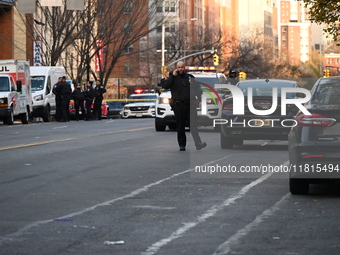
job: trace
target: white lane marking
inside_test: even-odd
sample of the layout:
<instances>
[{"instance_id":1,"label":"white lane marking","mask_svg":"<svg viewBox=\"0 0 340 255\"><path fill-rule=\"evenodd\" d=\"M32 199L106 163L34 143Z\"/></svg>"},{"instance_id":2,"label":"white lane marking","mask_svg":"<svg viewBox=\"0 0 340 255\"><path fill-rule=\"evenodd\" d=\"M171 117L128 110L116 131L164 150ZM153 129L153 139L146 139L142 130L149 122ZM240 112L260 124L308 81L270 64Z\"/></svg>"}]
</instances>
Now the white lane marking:
<instances>
[{"instance_id":1,"label":"white lane marking","mask_svg":"<svg viewBox=\"0 0 340 255\"><path fill-rule=\"evenodd\" d=\"M239 230L232 236L226 241L217 248L213 255L223 255L227 254L231 251L230 246L233 245L237 244L241 238L247 235L252 229L256 227L267 217L272 216L275 212L279 210L281 205L290 195L290 193L287 193L286 195L281 198L278 202L268 209L264 210L262 214L257 216L254 221L250 223L243 228Z\"/></svg>"},{"instance_id":2,"label":"white lane marking","mask_svg":"<svg viewBox=\"0 0 340 255\"><path fill-rule=\"evenodd\" d=\"M237 200L244 197L248 191L252 188L265 180L270 177L274 173L267 173L249 184L245 186L237 193L233 195L227 199L221 204L212 206L210 209L203 214L197 217L194 221L184 224L184 226L178 229L169 236L169 237L162 239L148 247L146 251L141 253L144 255L152 255L158 252L159 249L176 239L181 237L189 230L195 227L199 224L214 216L217 213L233 203Z\"/></svg>"},{"instance_id":3,"label":"white lane marking","mask_svg":"<svg viewBox=\"0 0 340 255\"><path fill-rule=\"evenodd\" d=\"M66 128L69 126L60 126L56 127L53 127L53 129L57 129Z\"/></svg>"},{"instance_id":4,"label":"white lane marking","mask_svg":"<svg viewBox=\"0 0 340 255\"><path fill-rule=\"evenodd\" d=\"M86 208L83 210L66 215L57 218L71 218L75 216L81 215L87 212L92 211L99 207L104 206L110 205L118 201L124 200L125 199L134 197L140 194L140 193L148 191L151 187L156 186L164 182L172 179L179 176L187 173L194 170L196 168L193 168L177 173L153 183L151 183L143 187L133 191L130 193L121 197L92 206L93 207ZM37 227L44 224L49 223L55 221L52 219L47 220L34 222L28 225L27 225L15 232L7 235L3 237L0 237L0 245L1 245L6 241L14 241L15 238L17 238L33 227ZM222 160L223 160L235 155L236 154L231 154L216 160L207 163L203 165L210 165Z\"/></svg>"},{"instance_id":5,"label":"white lane marking","mask_svg":"<svg viewBox=\"0 0 340 255\"><path fill-rule=\"evenodd\" d=\"M145 209L160 210L172 210L177 208L175 207L164 207L160 206L144 205L140 205L138 206L132 206L135 208Z\"/></svg>"}]
</instances>

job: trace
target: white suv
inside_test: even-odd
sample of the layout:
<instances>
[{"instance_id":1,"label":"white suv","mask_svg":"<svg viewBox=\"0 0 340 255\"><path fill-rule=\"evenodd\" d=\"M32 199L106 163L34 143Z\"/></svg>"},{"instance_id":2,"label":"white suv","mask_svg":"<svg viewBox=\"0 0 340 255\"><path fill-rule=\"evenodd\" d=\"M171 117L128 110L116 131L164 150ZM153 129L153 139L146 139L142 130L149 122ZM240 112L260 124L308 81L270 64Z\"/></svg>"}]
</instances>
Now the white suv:
<instances>
[{"instance_id":1,"label":"white suv","mask_svg":"<svg viewBox=\"0 0 340 255\"><path fill-rule=\"evenodd\" d=\"M134 100L132 101L135 101L125 105L122 112L122 118L137 117L155 117L155 103L157 99L157 95L155 94L133 94L129 97L129 101Z\"/></svg>"},{"instance_id":2,"label":"white suv","mask_svg":"<svg viewBox=\"0 0 340 255\"><path fill-rule=\"evenodd\" d=\"M203 126L213 126L213 119L219 118L221 107L220 101L215 93L209 88L214 88L216 84L227 84L227 80L224 74L220 73L214 73L201 72L197 73L192 73L195 77L197 81L201 86L203 93L207 94L207 115L201 115L201 109L198 109L198 125ZM169 100L171 97L171 92L167 91L161 90L160 94L156 102L156 106L155 127L156 131L165 131L167 125L171 129L176 129L176 121L172 110L169 104ZM224 97L224 95L229 92L221 90L217 90L217 91L222 101Z\"/></svg>"}]
</instances>

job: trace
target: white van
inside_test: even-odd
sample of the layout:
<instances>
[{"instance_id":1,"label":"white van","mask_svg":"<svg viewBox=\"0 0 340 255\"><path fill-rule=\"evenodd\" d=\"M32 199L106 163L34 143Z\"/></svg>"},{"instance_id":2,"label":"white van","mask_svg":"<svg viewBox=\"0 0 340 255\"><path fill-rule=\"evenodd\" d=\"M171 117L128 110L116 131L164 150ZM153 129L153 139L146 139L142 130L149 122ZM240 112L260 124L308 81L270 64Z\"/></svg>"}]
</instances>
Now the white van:
<instances>
[{"instance_id":1,"label":"white van","mask_svg":"<svg viewBox=\"0 0 340 255\"><path fill-rule=\"evenodd\" d=\"M30 74L29 61L25 60L10 59L6 60L0 60L0 119L2 119L4 123L9 125L13 125L15 119L21 119L22 124L28 124L30 116L32 109L32 98L31 91Z\"/></svg>"},{"instance_id":2,"label":"white van","mask_svg":"<svg viewBox=\"0 0 340 255\"><path fill-rule=\"evenodd\" d=\"M64 67L46 66L31 66L30 69L31 76L31 80L33 104L33 108L32 117L42 117L44 122L50 121L50 116L55 115L56 111L56 105L55 96L52 92L53 86L58 82L58 78L66 75Z\"/></svg>"}]
</instances>

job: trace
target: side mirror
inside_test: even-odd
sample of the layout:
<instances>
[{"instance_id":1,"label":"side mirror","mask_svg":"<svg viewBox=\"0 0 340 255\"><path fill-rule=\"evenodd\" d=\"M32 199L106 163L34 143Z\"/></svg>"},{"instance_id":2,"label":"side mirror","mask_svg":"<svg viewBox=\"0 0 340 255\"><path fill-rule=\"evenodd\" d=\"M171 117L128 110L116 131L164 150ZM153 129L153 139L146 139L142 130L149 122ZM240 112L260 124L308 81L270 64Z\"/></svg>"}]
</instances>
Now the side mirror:
<instances>
[{"instance_id":1,"label":"side mirror","mask_svg":"<svg viewBox=\"0 0 340 255\"><path fill-rule=\"evenodd\" d=\"M21 80L17 80L16 83L17 88L17 92L21 92L22 90L22 81Z\"/></svg>"}]
</instances>

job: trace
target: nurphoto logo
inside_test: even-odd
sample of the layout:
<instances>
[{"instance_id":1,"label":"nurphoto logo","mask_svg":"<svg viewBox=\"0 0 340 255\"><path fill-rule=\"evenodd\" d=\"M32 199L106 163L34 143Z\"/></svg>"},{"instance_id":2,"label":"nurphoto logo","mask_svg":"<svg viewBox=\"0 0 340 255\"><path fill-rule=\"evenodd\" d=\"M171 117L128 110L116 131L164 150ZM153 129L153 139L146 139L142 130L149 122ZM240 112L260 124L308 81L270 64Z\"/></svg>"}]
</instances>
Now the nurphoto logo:
<instances>
[{"instance_id":1,"label":"nurphoto logo","mask_svg":"<svg viewBox=\"0 0 340 255\"><path fill-rule=\"evenodd\" d=\"M309 90L303 88L299 88L281 87L281 115L284 116L286 115L286 105L295 105L299 109L306 115L311 115L309 111L302 105L311 99L311 94ZM274 87L272 89L272 104L269 109L259 110L254 108L253 101L253 90L250 86L247 89L247 106L250 112L258 116L265 116L274 113L277 108L278 104L278 88ZM244 95L241 89L233 85L220 84L216 84L215 88L218 89L218 88L229 89L233 97L233 115L244 115L245 99ZM208 94L202 94L201 107L201 112L202 116L207 114L207 102ZM292 127L298 125L294 119L287 119L282 121L280 125ZM297 93L304 94L306 97L292 98L287 98L287 93ZM213 125L227 124L229 120L221 119L214 119ZM277 120L275 119L268 119L272 124ZM291 125L285 125L284 122L295 123ZM241 124L246 124L244 123L238 123Z\"/></svg>"}]
</instances>

